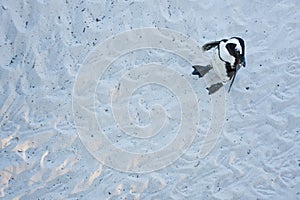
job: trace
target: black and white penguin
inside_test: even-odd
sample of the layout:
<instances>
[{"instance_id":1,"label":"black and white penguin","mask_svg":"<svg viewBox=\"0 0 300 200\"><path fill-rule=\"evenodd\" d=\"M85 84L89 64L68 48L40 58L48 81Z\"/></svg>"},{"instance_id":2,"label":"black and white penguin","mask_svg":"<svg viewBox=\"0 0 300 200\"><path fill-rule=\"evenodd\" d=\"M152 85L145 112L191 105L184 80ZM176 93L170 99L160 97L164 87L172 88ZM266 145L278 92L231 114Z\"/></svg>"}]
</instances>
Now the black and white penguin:
<instances>
[{"instance_id":1,"label":"black and white penguin","mask_svg":"<svg viewBox=\"0 0 300 200\"><path fill-rule=\"evenodd\" d=\"M193 66L194 70L192 74L197 76L202 77L211 69L213 69L223 82L216 83L207 88L210 94L212 94L222 87L224 83L228 82L228 81L232 80L228 91L229 92L234 81L237 72L241 66L246 67L245 54L245 44L244 40L238 37L234 37L227 39L223 39L219 41L215 41L204 44L202 48L204 52L213 48L217 48L211 60L211 64L206 66L195 65Z\"/></svg>"}]
</instances>

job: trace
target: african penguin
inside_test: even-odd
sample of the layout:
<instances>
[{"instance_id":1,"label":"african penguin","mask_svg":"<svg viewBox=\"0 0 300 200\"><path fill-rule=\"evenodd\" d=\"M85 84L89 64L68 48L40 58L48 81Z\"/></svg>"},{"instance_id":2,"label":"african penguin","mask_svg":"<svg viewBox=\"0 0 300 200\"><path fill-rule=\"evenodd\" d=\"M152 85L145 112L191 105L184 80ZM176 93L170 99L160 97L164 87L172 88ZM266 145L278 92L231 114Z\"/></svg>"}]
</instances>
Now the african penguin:
<instances>
[{"instance_id":1,"label":"african penguin","mask_svg":"<svg viewBox=\"0 0 300 200\"><path fill-rule=\"evenodd\" d=\"M207 88L210 94L212 94L222 87L224 82L225 83L232 80L228 91L229 93L237 72L241 66L246 67L245 56L245 44L244 40L238 37L234 37L227 39L223 39L219 41L215 41L204 44L202 48L204 52L216 47L216 50L211 61L210 65L205 66L195 65L193 66L194 70L192 74L197 75L202 78L209 70L213 68L216 73L220 78L222 82L214 84Z\"/></svg>"}]
</instances>

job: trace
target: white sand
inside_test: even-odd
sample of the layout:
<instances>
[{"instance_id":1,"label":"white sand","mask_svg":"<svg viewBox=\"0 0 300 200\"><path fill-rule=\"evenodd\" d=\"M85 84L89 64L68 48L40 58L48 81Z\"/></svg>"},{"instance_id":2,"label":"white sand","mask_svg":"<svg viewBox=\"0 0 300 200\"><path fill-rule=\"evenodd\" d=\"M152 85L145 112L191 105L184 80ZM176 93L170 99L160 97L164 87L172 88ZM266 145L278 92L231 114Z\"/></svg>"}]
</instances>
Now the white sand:
<instances>
[{"instance_id":1,"label":"white sand","mask_svg":"<svg viewBox=\"0 0 300 200\"><path fill-rule=\"evenodd\" d=\"M285 1L212 1L202 2L194 0L182 1L104 1L100 3L94 0L78 2L37 0L33 1L1 1L0 6L0 189L0 198L5 199L286 199L300 199L300 59L299 2L295 0ZM214 97L208 97L204 80L191 75L191 63L172 52L152 49L136 50L117 58L96 81L92 77L99 75L93 71L78 83L77 75L86 65L85 58L111 36L135 29L146 27L168 28L188 36L200 46L209 41L238 35L246 40L246 68L240 70L230 93L226 95L226 101L222 102L225 93L223 89ZM173 156L182 144L186 151L179 159L166 166L169 156L163 154L155 160L140 158L127 164L128 158L108 149L103 153L104 142L97 140L102 133L87 131L94 138L79 138L78 132L91 128L88 119L73 113L72 102L74 96L88 104L91 91L95 96L95 104L81 109L88 113L94 110L102 130L115 147L144 156L161 150L180 136L180 127L186 119L191 119L190 126L186 126L184 135L196 136L189 147L184 146L186 141L173 145L169 153ZM140 74L133 70L152 61L176 72L174 76L166 72ZM204 157L206 135L214 122L213 127L222 126L222 131L215 134L217 141L210 139L208 155ZM149 84L131 91L126 90L143 80L155 78L154 84L162 80L161 85ZM194 93L189 93L189 86L176 87L173 94L170 88L162 87L174 82L175 86L182 81L189 83ZM227 111L224 121L214 121L213 115L222 115L222 109L213 105L215 101ZM207 56L200 53L198 57L190 57L194 64L208 63ZM126 47L123 43L115 43L107 48L111 54L118 53L115 49ZM114 96L113 102L125 100L124 106L129 102L129 107L112 107L110 95ZM119 171L113 162L116 157L120 167L124 164L129 172ZM138 173L138 165L141 172L147 167L162 168L148 173ZM173 51L194 53L188 46ZM123 116L113 116L112 112L116 109L117 115L124 108L127 114ZM193 107L193 95L197 96L199 109ZM193 110L200 112L197 122L193 121ZM162 43L162 47L173 38L167 35ZM99 56L89 62L93 64L103 59ZM95 91L88 87L90 83L97 83ZM127 85L117 85L122 77ZM130 44L141 44L133 37ZM186 110L181 110L180 103L184 106L191 105ZM88 148L90 153L84 145L84 141L88 141ZM100 157L105 160L106 164L99 162ZM135 130L149 130L134 133ZM131 95L124 98L123 93ZM105 59L114 59L108 55ZM180 41L182 45L188 42ZM128 111L131 118L127 118Z\"/></svg>"}]
</instances>

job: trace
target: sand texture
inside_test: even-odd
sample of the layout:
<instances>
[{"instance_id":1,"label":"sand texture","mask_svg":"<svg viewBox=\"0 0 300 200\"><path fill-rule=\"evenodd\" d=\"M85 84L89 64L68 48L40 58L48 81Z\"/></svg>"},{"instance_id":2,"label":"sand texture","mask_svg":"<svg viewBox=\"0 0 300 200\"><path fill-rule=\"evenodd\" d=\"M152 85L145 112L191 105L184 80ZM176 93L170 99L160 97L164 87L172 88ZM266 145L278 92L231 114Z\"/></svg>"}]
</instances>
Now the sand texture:
<instances>
[{"instance_id":1,"label":"sand texture","mask_svg":"<svg viewBox=\"0 0 300 200\"><path fill-rule=\"evenodd\" d=\"M112 199L133 200L142 199L300 199L300 4L297 0L253 1L204 1L190 0L182 1L122 0L52 1L46 0L10 1L2 0L0 6L0 199L28 200L73 199ZM206 42L240 35L246 42L246 67L240 70L229 94L228 84L209 97L205 88L218 79L212 70L202 79L192 75L194 64L208 65L211 52L203 53L200 48Z\"/></svg>"}]
</instances>

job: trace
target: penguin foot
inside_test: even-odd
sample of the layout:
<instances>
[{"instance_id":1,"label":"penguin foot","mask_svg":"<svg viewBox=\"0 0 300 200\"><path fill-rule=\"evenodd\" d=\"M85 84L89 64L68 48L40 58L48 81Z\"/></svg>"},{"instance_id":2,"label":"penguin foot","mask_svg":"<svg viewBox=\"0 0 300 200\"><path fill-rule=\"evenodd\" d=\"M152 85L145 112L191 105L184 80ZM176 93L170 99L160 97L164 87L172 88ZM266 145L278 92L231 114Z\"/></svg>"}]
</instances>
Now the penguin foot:
<instances>
[{"instance_id":1,"label":"penguin foot","mask_svg":"<svg viewBox=\"0 0 300 200\"><path fill-rule=\"evenodd\" d=\"M220 89L223 85L222 83L216 83L212 85L211 86L206 88L209 92L209 96L210 95L214 93Z\"/></svg>"},{"instance_id":2,"label":"penguin foot","mask_svg":"<svg viewBox=\"0 0 300 200\"><path fill-rule=\"evenodd\" d=\"M213 68L209 65L205 66L195 65L191 67L195 68L193 69L195 70L191 73L194 75L198 75L200 79L202 77Z\"/></svg>"}]
</instances>

